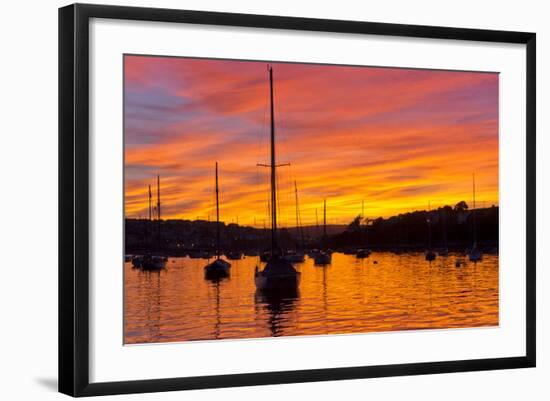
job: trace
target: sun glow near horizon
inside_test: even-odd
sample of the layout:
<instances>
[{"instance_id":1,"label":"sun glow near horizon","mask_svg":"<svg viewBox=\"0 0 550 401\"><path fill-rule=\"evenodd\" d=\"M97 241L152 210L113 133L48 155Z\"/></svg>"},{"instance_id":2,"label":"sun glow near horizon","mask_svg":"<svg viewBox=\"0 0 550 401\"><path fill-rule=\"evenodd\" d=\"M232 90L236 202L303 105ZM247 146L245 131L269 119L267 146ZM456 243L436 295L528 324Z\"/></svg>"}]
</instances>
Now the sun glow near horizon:
<instances>
[{"instance_id":1,"label":"sun glow near horizon","mask_svg":"<svg viewBox=\"0 0 550 401\"><path fill-rule=\"evenodd\" d=\"M414 210L455 204L462 200L472 205L472 171L476 176L476 207L498 205L498 74L486 73L280 63L272 63L274 74L275 114L278 162L291 164L278 170L279 224L283 226L295 226L295 180L298 188L301 224L312 225L322 220L323 199L327 198L327 221L332 224L347 224L364 209L366 217L385 217ZM124 68L125 76L125 217L135 218L147 216L147 185L156 189L156 175L161 175L162 218L215 219L214 162L219 162L221 221L260 226L268 224L269 172L256 164L269 162L269 89L266 63L148 56L125 56Z\"/></svg>"}]
</instances>

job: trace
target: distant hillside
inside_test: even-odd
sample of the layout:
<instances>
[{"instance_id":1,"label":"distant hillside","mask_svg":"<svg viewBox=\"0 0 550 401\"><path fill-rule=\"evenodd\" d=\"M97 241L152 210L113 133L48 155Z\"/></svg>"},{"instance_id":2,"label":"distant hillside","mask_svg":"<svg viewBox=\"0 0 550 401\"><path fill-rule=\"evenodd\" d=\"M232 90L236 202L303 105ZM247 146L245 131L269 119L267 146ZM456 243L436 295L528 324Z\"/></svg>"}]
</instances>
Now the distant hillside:
<instances>
[{"instance_id":1,"label":"distant hillside","mask_svg":"<svg viewBox=\"0 0 550 401\"><path fill-rule=\"evenodd\" d=\"M314 225L312 226L306 226L302 227L303 232L305 236L313 239L322 236L323 232L323 227L321 226L318 227ZM326 226L327 235L330 236L342 233L347 229L348 225L341 225L333 224ZM298 231L296 227L290 227L285 229L293 236L296 236Z\"/></svg>"},{"instance_id":2,"label":"distant hillside","mask_svg":"<svg viewBox=\"0 0 550 401\"><path fill-rule=\"evenodd\" d=\"M359 216L347 225L337 224L326 225L327 239L324 245L333 249L368 247L384 249L389 247L404 248L424 248L429 246L430 238L432 247L446 247L460 249L471 246L475 238L480 245L493 248L498 247L499 231L499 209L496 205L489 208L470 210L465 202L461 202L454 207L447 206L431 211L422 210L386 218L363 220ZM160 249L164 253L177 255L194 250L210 250L215 249L216 223L203 220L163 220L159 222L142 219L125 219L125 244L127 253L139 252L151 249ZM270 247L270 230L232 224L220 223L221 248L228 250L264 250ZM303 226L303 242L299 231L296 227L280 228L278 235L279 245L284 249L299 246L314 248L322 246L323 227ZM474 217L476 222L474 231Z\"/></svg>"}]
</instances>

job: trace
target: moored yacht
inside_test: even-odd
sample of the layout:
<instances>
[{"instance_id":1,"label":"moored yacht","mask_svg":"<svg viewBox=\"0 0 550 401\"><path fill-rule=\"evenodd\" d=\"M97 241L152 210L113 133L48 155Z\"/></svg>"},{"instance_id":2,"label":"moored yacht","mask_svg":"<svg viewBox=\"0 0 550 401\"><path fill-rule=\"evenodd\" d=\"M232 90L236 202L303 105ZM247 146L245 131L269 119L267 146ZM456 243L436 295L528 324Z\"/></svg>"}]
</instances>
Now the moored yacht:
<instances>
[{"instance_id":1,"label":"moored yacht","mask_svg":"<svg viewBox=\"0 0 550 401\"><path fill-rule=\"evenodd\" d=\"M263 270L259 270L257 265L254 274L255 284L259 290L267 291L274 290L285 290L297 288L300 281L300 273L293 267L292 263L282 257L277 238L277 203L276 168L279 166L276 164L275 139L274 105L273 96L273 70L269 65L270 110L271 121L270 138L270 165L261 165L270 168L271 194L270 208L271 216L271 250L269 258L266 265Z\"/></svg>"},{"instance_id":2,"label":"moored yacht","mask_svg":"<svg viewBox=\"0 0 550 401\"><path fill-rule=\"evenodd\" d=\"M204 267L205 275L207 278L211 278L227 276L229 275L229 271L231 266L230 263L220 258L220 229L219 206L219 197L218 174L218 164L216 161L215 166L215 182L216 204L216 259Z\"/></svg>"}]
</instances>

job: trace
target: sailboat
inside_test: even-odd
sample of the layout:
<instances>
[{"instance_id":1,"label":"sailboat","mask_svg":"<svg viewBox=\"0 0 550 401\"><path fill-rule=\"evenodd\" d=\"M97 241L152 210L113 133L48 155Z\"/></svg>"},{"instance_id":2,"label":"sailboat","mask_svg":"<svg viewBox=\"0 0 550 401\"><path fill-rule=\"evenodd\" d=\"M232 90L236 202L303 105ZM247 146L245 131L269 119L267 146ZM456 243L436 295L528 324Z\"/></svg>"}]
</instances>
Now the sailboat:
<instances>
[{"instance_id":1,"label":"sailboat","mask_svg":"<svg viewBox=\"0 0 550 401\"><path fill-rule=\"evenodd\" d=\"M204 267L205 274L207 278L213 278L224 277L229 275L230 263L220 258L220 230L219 207L219 197L218 174L218 164L216 161L215 166L215 183L216 205L216 259Z\"/></svg>"},{"instance_id":2,"label":"sailboat","mask_svg":"<svg viewBox=\"0 0 550 401\"><path fill-rule=\"evenodd\" d=\"M318 238L320 233L320 228L319 224L318 211L316 207L315 210L315 223L314 234L313 234L315 238ZM308 249L307 254L309 258L314 259L317 254L320 250L316 248L310 249L312 248Z\"/></svg>"},{"instance_id":3,"label":"sailboat","mask_svg":"<svg viewBox=\"0 0 550 401\"><path fill-rule=\"evenodd\" d=\"M356 252L356 257L359 259L367 258L369 256L371 252L368 248L364 247L365 248L358 249ZM368 227L368 220L366 217L365 220L364 235L362 230L361 232L361 236L363 240L364 245L367 241L363 238L367 236L366 235ZM364 201L362 201L362 209L361 216L363 219L364 215Z\"/></svg>"},{"instance_id":4,"label":"sailboat","mask_svg":"<svg viewBox=\"0 0 550 401\"><path fill-rule=\"evenodd\" d=\"M326 198L324 201L323 228L323 249L316 253L314 257L314 264L322 266L323 265L327 265L331 263L332 258L332 254L326 250L326 244L327 240L326 225Z\"/></svg>"},{"instance_id":5,"label":"sailboat","mask_svg":"<svg viewBox=\"0 0 550 401\"><path fill-rule=\"evenodd\" d=\"M147 270L158 270L164 268L166 264L167 258L163 256L155 255L150 252L144 255L141 264L141 268ZM156 209L157 215L156 226L157 230L156 247L158 252L160 252L160 229L161 213L160 190L160 176L157 176L157 204ZM151 218L150 221L151 224Z\"/></svg>"},{"instance_id":6,"label":"sailboat","mask_svg":"<svg viewBox=\"0 0 550 401\"><path fill-rule=\"evenodd\" d=\"M472 219L473 231L473 243L472 247L468 253L469 260L474 262L481 261L482 257L482 253L479 249L477 245L477 238L476 215L475 192L475 172L472 175L473 199Z\"/></svg>"},{"instance_id":7,"label":"sailboat","mask_svg":"<svg viewBox=\"0 0 550 401\"><path fill-rule=\"evenodd\" d=\"M277 238L277 204L276 181L276 168L280 166L276 164L275 139L274 104L273 97L273 71L271 66L269 66L270 106L270 114L271 118L270 131L270 137L271 141L270 148L270 165L261 165L259 166L269 167L271 174L271 200L270 204L271 208L271 252L270 257L264 269L260 271L257 265L255 271L255 283L258 289L263 290L282 290L296 288L299 284L301 274L293 266L290 262L282 257Z\"/></svg>"},{"instance_id":8,"label":"sailboat","mask_svg":"<svg viewBox=\"0 0 550 401\"><path fill-rule=\"evenodd\" d=\"M284 258L293 263L303 263L305 259L305 253L303 252L304 240L304 236L302 228L300 223L300 219L298 199L298 195L297 184L294 180L295 193L296 221L296 228L297 236L300 235L300 246L297 245L295 249L286 253Z\"/></svg>"},{"instance_id":9,"label":"sailboat","mask_svg":"<svg viewBox=\"0 0 550 401\"><path fill-rule=\"evenodd\" d=\"M426 222L427 220L428 230L428 248L425 253L425 260L430 261L430 262L436 259L436 254L432 249L431 242L431 213L430 206L428 206L428 216Z\"/></svg>"}]
</instances>

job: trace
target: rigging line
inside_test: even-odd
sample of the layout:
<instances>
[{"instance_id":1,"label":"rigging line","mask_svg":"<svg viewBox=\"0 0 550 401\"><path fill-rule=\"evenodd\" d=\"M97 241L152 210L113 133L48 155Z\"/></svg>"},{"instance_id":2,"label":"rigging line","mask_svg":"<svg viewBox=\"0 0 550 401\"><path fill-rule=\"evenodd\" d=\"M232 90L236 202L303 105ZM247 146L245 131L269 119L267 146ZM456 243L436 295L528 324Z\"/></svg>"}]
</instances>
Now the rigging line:
<instances>
[{"instance_id":1,"label":"rigging line","mask_svg":"<svg viewBox=\"0 0 550 401\"><path fill-rule=\"evenodd\" d=\"M281 196L277 196L277 202L276 206L278 215L279 216L281 217L279 218L281 227L285 226L282 224L283 221L281 209ZM278 171L275 172L276 176L275 185L275 189L278 194L280 194L279 188L280 186L279 179L279 175Z\"/></svg>"}]
</instances>

